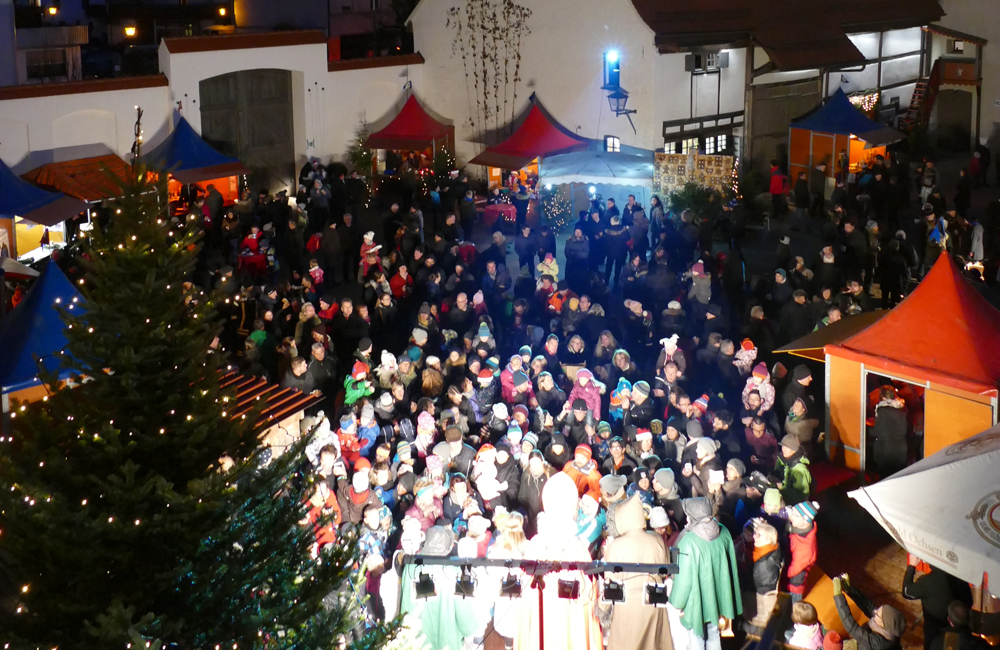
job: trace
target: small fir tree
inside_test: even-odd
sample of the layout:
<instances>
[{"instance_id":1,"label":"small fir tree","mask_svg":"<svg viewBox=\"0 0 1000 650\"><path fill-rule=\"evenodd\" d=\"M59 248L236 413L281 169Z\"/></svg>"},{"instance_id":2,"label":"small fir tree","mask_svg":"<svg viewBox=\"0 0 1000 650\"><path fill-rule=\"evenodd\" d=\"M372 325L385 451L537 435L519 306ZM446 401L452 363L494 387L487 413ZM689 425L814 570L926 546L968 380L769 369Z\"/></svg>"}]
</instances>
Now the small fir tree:
<instances>
[{"instance_id":1,"label":"small fir tree","mask_svg":"<svg viewBox=\"0 0 1000 650\"><path fill-rule=\"evenodd\" d=\"M551 190L545 189L542 194L542 202L541 221L543 225L548 225L553 232L560 232L564 230L572 217L573 208L571 202L565 198L560 190Z\"/></svg>"},{"instance_id":2,"label":"small fir tree","mask_svg":"<svg viewBox=\"0 0 1000 650\"><path fill-rule=\"evenodd\" d=\"M63 361L74 373L76 387L60 387L48 376L50 398L24 407L12 421L12 435L0 448L0 641L12 650L58 647L63 650L169 646L175 648L334 648L336 634L354 627L357 610L348 599L332 598L354 566L355 549L351 539L314 561L309 555L313 531L298 524L305 512L299 482L290 481L302 457L303 440L263 468L254 413L233 419L234 395L219 389L219 357L209 350L221 327L215 294L201 292L185 282L196 268L199 234L196 222L174 223L166 215L165 173L152 183L140 168L122 188L108 232L95 231L86 251L86 273L80 281L84 313L63 313L68 341ZM377 626L358 647L375 648L385 641L391 630Z\"/></svg>"},{"instance_id":3,"label":"small fir tree","mask_svg":"<svg viewBox=\"0 0 1000 650\"><path fill-rule=\"evenodd\" d=\"M371 178L373 157L373 151L364 146L369 135L367 124L363 122L355 129L354 138L348 150L348 158L354 170L367 182Z\"/></svg>"}]
</instances>

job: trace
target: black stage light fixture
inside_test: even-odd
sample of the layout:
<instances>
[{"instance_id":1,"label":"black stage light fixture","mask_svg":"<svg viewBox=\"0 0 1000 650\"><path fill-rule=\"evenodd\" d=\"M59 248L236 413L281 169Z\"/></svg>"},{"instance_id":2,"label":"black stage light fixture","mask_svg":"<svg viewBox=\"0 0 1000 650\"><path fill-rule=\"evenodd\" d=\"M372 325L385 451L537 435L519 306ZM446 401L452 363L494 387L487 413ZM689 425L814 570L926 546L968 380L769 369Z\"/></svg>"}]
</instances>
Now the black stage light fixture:
<instances>
[{"instance_id":1,"label":"black stage light fixture","mask_svg":"<svg viewBox=\"0 0 1000 650\"><path fill-rule=\"evenodd\" d=\"M415 585L416 598L420 598L425 599L436 595L436 591L433 579L430 575L421 572Z\"/></svg>"},{"instance_id":2,"label":"black stage light fixture","mask_svg":"<svg viewBox=\"0 0 1000 650\"><path fill-rule=\"evenodd\" d=\"M557 586L559 598L573 600L579 598L580 584L578 580L566 580L560 579Z\"/></svg>"},{"instance_id":3,"label":"black stage light fixture","mask_svg":"<svg viewBox=\"0 0 1000 650\"><path fill-rule=\"evenodd\" d=\"M645 603L657 607L666 607L668 600L667 588L665 584L652 582L645 585Z\"/></svg>"},{"instance_id":4,"label":"black stage light fixture","mask_svg":"<svg viewBox=\"0 0 1000 650\"><path fill-rule=\"evenodd\" d=\"M517 577L512 574L508 574L502 581L500 591L500 596L503 597L516 598L521 596L522 590L522 586Z\"/></svg>"},{"instance_id":5,"label":"black stage light fixture","mask_svg":"<svg viewBox=\"0 0 1000 650\"><path fill-rule=\"evenodd\" d=\"M603 581L603 592L602 601L606 603L624 603L626 599L623 582L605 578Z\"/></svg>"}]
</instances>

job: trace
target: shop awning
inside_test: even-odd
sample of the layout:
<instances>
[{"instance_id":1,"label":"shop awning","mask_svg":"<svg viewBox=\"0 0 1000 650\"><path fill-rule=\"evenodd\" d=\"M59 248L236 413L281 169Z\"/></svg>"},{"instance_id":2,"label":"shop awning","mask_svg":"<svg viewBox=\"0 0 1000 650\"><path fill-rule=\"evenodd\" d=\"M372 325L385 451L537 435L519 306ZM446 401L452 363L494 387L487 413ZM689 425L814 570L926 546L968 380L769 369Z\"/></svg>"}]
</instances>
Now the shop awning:
<instances>
[{"instance_id":1,"label":"shop awning","mask_svg":"<svg viewBox=\"0 0 1000 650\"><path fill-rule=\"evenodd\" d=\"M808 114L793 121L790 127L804 130L843 135L853 135L873 146L882 146L905 138L902 133L868 118L863 112L852 104L842 89L838 89L825 103Z\"/></svg>"},{"instance_id":2,"label":"shop awning","mask_svg":"<svg viewBox=\"0 0 1000 650\"><path fill-rule=\"evenodd\" d=\"M586 149L590 141L573 134L557 123L552 121L542 112L537 103L533 103L527 117L512 135L500 143L486 149L470 161L470 163L505 169L519 170L536 158Z\"/></svg>"},{"instance_id":3,"label":"shop awning","mask_svg":"<svg viewBox=\"0 0 1000 650\"><path fill-rule=\"evenodd\" d=\"M369 136L365 143L365 147L371 149L420 150L432 147L439 149L445 149L451 137L453 140L454 127L440 122L431 116L420 104L414 95L410 94L399 113L388 125Z\"/></svg>"},{"instance_id":4,"label":"shop awning","mask_svg":"<svg viewBox=\"0 0 1000 650\"><path fill-rule=\"evenodd\" d=\"M35 186L15 175L4 162L0 159L0 218L12 219L18 217L44 226L51 227L86 210L86 205L78 200L58 192L50 192Z\"/></svg>"},{"instance_id":5,"label":"shop awning","mask_svg":"<svg viewBox=\"0 0 1000 650\"><path fill-rule=\"evenodd\" d=\"M82 311L83 299L56 264L50 261L24 298L0 323L0 340L5 343L0 347L0 385L3 393L16 391L38 384L39 362L49 371L57 372L60 379L68 378L72 372L67 369L60 370L59 353L65 348L68 342L64 333L65 325L57 309L61 307L71 312Z\"/></svg>"},{"instance_id":6,"label":"shop awning","mask_svg":"<svg viewBox=\"0 0 1000 650\"><path fill-rule=\"evenodd\" d=\"M161 144L142 156L142 161L151 167L169 172L179 182L187 184L200 181L237 175L249 174L250 170L237 159L224 155L205 142L182 116L174 129Z\"/></svg>"},{"instance_id":7,"label":"shop awning","mask_svg":"<svg viewBox=\"0 0 1000 650\"><path fill-rule=\"evenodd\" d=\"M882 310L845 317L832 324L812 332L774 351L787 353L809 359L824 362L825 358L824 347L829 344L836 344L845 340L872 325L890 312L886 310Z\"/></svg>"},{"instance_id":8,"label":"shop awning","mask_svg":"<svg viewBox=\"0 0 1000 650\"><path fill-rule=\"evenodd\" d=\"M21 177L43 188L62 192L71 197L90 203L122 195L121 183L127 183L131 173L131 166L115 155L109 154L101 156L45 164L23 175Z\"/></svg>"}]
</instances>

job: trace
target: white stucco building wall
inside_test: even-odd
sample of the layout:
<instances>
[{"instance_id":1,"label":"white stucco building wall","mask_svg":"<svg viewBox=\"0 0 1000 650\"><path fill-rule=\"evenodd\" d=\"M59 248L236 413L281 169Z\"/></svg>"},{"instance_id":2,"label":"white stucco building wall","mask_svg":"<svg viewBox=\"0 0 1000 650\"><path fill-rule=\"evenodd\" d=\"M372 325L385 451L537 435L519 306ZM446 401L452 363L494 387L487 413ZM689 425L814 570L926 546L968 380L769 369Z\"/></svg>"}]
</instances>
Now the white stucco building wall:
<instances>
[{"instance_id":1,"label":"white stucco building wall","mask_svg":"<svg viewBox=\"0 0 1000 650\"><path fill-rule=\"evenodd\" d=\"M660 55L654 47L654 33L642 20L629 0L575 0L570 8L566 2L525 2L533 12L527 23L531 31L521 42L521 81L517 89L515 112L520 117L533 91L547 111L567 129L587 138L599 139L611 134L620 138L622 144L652 149L663 148L663 121L743 110L744 72L742 51L730 52L730 67L721 71L721 82L712 75L694 79L685 69L685 54ZM436 111L455 120L459 160L469 160L483 148L472 141L479 130L495 128L492 119L489 124L470 125L470 112L474 112L476 99L471 80L467 81L461 56L453 50L454 31L444 30L454 0L422 0L410 17L416 50L425 56L424 86L414 89ZM606 91L602 90L605 51L618 51L621 63L621 86L629 92L628 109L634 109L635 134L624 116L616 117L609 108Z\"/></svg>"},{"instance_id":2,"label":"white stucco building wall","mask_svg":"<svg viewBox=\"0 0 1000 650\"><path fill-rule=\"evenodd\" d=\"M23 173L42 164L111 153L126 157L131 150L136 113L135 106L140 105L144 109L143 126L145 142L154 144L165 135L170 111L169 92L164 79L163 84L154 87L120 88L99 92L86 92L94 86L85 82L74 85L83 92L7 99L0 101L0 156L17 173ZM25 88L24 94L47 90L43 85Z\"/></svg>"}]
</instances>

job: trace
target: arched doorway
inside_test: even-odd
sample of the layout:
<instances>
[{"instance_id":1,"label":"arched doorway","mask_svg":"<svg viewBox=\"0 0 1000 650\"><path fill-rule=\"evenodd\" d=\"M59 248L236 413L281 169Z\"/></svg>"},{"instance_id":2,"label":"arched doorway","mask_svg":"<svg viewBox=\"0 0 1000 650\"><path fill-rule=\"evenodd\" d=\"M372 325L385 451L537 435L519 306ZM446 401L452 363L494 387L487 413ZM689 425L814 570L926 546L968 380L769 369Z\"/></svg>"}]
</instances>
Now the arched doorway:
<instances>
[{"instance_id":1,"label":"arched doorway","mask_svg":"<svg viewBox=\"0 0 1000 650\"><path fill-rule=\"evenodd\" d=\"M237 157L252 170L247 182L252 192L265 188L273 192L287 188L293 196L297 188L295 183L291 71L266 68L234 72L200 81L202 137L222 152Z\"/></svg>"}]
</instances>

